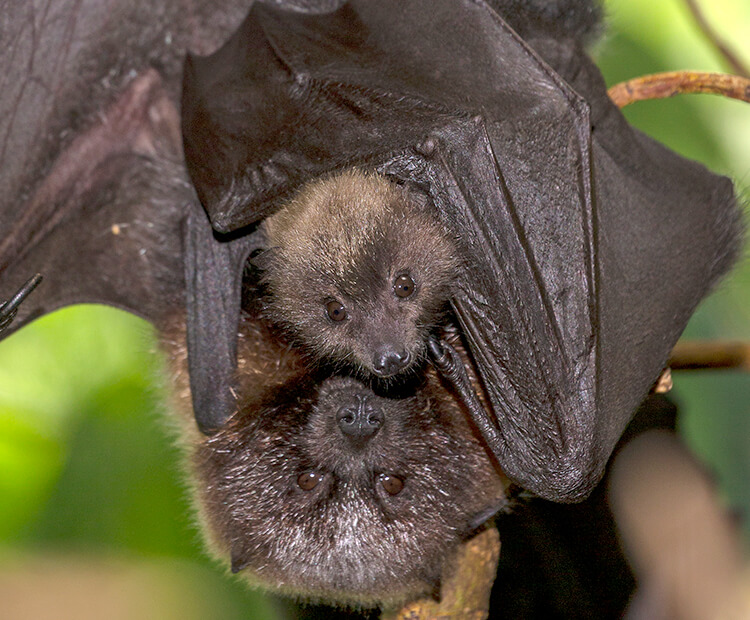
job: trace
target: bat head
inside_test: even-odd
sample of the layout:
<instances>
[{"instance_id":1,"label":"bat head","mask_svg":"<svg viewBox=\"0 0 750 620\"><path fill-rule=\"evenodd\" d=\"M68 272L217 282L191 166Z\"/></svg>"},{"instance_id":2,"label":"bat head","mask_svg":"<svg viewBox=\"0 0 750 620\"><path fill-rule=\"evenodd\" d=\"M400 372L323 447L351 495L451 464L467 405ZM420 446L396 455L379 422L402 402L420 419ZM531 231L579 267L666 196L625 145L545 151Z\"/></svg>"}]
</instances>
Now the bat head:
<instances>
[{"instance_id":1,"label":"bat head","mask_svg":"<svg viewBox=\"0 0 750 620\"><path fill-rule=\"evenodd\" d=\"M449 297L457 265L456 253L451 239L439 222L433 206L423 198L382 176L352 170L310 183L288 204L265 222L271 256L266 262L266 282L271 294L269 319L287 326L299 342L320 357L348 363L382 377L388 377L404 371L423 356L426 333L436 325Z\"/></svg>"},{"instance_id":2,"label":"bat head","mask_svg":"<svg viewBox=\"0 0 750 620\"><path fill-rule=\"evenodd\" d=\"M232 557L233 572L241 572L256 584L311 599L363 605L392 602L435 590L446 555L467 535L474 516L502 503L504 495L501 479L452 396L430 372L426 381L401 399L377 394L353 378L333 377L317 383L309 379L291 381L266 395L262 403L244 406L221 431L197 444L193 461L204 522L218 552Z\"/></svg>"}]
</instances>

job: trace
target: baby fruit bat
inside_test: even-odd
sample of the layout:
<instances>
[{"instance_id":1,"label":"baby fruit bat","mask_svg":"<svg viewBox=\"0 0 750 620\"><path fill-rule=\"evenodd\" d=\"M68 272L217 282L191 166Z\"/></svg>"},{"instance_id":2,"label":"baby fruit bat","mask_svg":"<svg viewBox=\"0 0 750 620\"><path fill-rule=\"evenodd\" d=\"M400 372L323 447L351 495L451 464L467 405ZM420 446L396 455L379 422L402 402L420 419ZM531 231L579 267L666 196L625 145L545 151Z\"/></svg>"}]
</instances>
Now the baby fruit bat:
<instances>
[{"instance_id":1,"label":"baby fruit bat","mask_svg":"<svg viewBox=\"0 0 750 620\"><path fill-rule=\"evenodd\" d=\"M287 204L265 221L263 226L270 251L259 261L265 266L272 319L285 325L296 341L310 349L320 358L350 363L382 377L392 376L408 368L422 356L428 330L438 323L450 295L450 283L457 268L454 245L429 208L417 195L379 175L351 170L308 184Z\"/></svg>"},{"instance_id":2,"label":"baby fruit bat","mask_svg":"<svg viewBox=\"0 0 750 620\"><path fill-rule=\"evenodd\" d=\"M220 429L233 410L232 388L240 273L252 245L248 230L275 211L306 182L355 166L410 184L426 194L436 217L455 240L458 257L451 302L490 407L479 407L450 350L436 341L431 348L447 377L452 377L504 471L518 484L557 502L579 500L596 484L619 435L659 374L695 306L730 266L739 248L739 213L730 182L675 154L631 128L607 96L601 77L574 36L527 21L523 41L494 9L506 4L464 0L352 2L323 15L304 15L256 4L234 36L215 55L187 59L182 100L183 140L188 171L211 222L195 217L188 224L188 342L196 419L206 433ZM215 317L227 318L227 328L204 330Z\"/></svg>"}]
</instances>

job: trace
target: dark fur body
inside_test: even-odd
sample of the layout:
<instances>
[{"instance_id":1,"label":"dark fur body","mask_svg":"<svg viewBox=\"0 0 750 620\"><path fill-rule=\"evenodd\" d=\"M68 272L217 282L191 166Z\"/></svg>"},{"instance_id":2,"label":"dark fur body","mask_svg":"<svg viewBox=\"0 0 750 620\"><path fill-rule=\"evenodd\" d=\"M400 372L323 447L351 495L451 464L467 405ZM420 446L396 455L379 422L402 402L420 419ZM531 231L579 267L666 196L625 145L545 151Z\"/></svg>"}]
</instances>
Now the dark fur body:
<instances>
[{"instance_id":1,"label":"dark fur body","mask_svg":"<svg viewBox=\"0 0 750 620\"><path fill-rule=\"evenodd\" d=\"M302 358L264 321L246 314L240 328L238 411L222 430L207 438L188 428L194 439L189 447L199 512L215 551L256 584L309 599L354 604L394 603L435 589L444 561L456 544L471 533L475 516L504 503L504 481L469 425L463 410L430 368L424 378L398 394L380 395L352 377L317 378L303 364ZM336 412L356 398L365 398L385 415L381 430L365 444L352 443L336 425ZM168 328L165 343L180 371L184 371L181 335ZM379 474L395 475L404 482L403 491L392 497L379 485ZM317 471L323 479L313 490L304 491L297 482L300 474ZM190 397L185 389L182 402Z\"/></svg>"},{"instance_id":2,"label":"dark fur body","mask_svg":"<svg viewBox=\"0 0 750 620\"><path fill-rule=\"evenodd\" d=\"M426 333L438 323L451 292L451 284L457 269L456 249L424 198L380 175L351 170L306 185L296 197L264 224L270 250L263 262L270 295L271 318L283 324L296 341L321 358L348 363L371 372L378 372L377 360L390 351L405 351L410 361L396 371L402 371L423 356ZM414 293L401 299L394 293L394 280L405 273L414 283ZM346 310L346 319L334 321L327 315L326 304L332 301L340 302Z\"/></svg>"}]
</instances>

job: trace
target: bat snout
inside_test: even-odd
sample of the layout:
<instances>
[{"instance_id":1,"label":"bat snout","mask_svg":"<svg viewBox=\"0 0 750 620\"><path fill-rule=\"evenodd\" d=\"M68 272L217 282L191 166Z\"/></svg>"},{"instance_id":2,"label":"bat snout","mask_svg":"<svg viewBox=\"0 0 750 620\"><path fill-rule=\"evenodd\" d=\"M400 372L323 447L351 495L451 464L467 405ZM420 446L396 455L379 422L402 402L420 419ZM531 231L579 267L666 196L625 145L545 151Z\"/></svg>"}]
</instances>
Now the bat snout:
<instances>
[{"instance_id":1,"label":"bat snout","mask_svg":"<svg viewBox=\"0 0 750 620\"><path fill-rule=\"evenodd\" d=\"M384 345L375 350L372 361L373 372L380 377L389 377L394 375L406 368L410 364L412 357L409 351L401 345Z\"/></svg>"},{"instance_id":2,"label":"bat snout","mask_svg":"<svg viewBox=\"0 0 750 620\"><path fill-rule=\"evenodd\" d=\"M359 394L353 394L351 400L339 408L336 414L336 420L339 428L346 437L356 442L366 442L375 436L382 426L385 420L385 416L381 407L376 406L373 398Z\"/></svg>"}]
</instances>

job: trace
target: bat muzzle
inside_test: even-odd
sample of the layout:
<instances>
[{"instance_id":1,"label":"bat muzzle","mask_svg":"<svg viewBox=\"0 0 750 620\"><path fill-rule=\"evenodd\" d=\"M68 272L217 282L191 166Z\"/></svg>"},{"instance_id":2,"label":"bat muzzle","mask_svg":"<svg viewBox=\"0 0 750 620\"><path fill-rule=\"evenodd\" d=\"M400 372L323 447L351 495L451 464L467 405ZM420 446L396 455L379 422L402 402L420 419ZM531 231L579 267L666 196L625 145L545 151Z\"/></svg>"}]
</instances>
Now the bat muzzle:
<instances>
[{"instance_id":1,"label":"bat muzzle","mask_svg":"<svg viewBox=\"0 0 750 620\"><path fill-rule=\"evenodd\" d=\"M373 372L378 376L383 378L392 376L405 369L411 363L411 356L408 350L401 346L385 345L378 348L375 352L373 358Z\"/></svg>"},{"instance_id":2,"label":"bat muzzle","mask_svg":"<svg viewBox=\"0 0 750 620\"><path fill-rule=\"evenodd\" d=\"M385 417L383 410L374 403L374 399L366 395L352 394L352 402L346 403L337 410L336 417L337 425L345 437L356 443L363 443L373 438L383 425Z\"/></svg>"}]
</instances>

